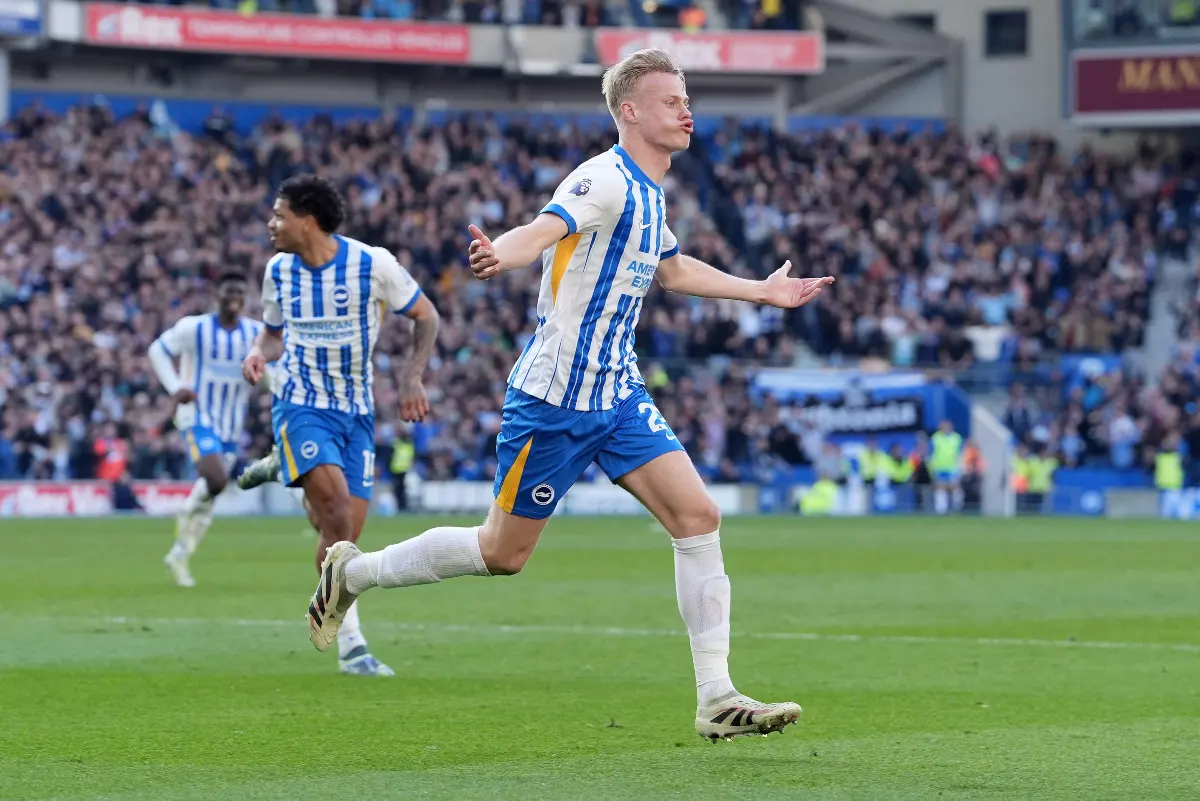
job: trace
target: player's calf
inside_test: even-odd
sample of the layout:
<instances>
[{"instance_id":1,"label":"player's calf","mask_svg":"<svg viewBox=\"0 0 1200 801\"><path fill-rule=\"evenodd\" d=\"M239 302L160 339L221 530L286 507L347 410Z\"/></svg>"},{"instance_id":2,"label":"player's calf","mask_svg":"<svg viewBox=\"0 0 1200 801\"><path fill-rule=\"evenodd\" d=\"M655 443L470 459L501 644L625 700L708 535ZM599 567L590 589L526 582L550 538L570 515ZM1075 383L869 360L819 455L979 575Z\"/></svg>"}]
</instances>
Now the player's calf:
<instances>
[{"instance_id":1,"label":"player's calf","mask_svg":"<svg viewBox=\"0 0 1200 801\"><path fill-rule=\"evenodd\" d=\"M196 584L190 572L189 560L204 537L212 521L215 499L227 486L227 474L224 460L219 454L207 454L197 461L198 478L189 496L185 500L177 517L175 542L163 561L171 573L178 586L191 587Z\"/></svg>"}]
</instances>

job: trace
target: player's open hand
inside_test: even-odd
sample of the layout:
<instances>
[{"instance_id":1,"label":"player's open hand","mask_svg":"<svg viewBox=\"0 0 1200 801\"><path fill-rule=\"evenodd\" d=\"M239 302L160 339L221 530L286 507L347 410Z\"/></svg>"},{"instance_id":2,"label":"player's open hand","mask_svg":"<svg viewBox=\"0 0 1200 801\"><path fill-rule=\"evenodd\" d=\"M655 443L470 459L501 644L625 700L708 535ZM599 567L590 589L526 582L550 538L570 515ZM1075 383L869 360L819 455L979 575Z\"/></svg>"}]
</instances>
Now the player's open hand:
<instances>
[{"instance_id":1,"label":"player's open hand","mask_svg":"<svg viewBox=\"0 0 1200 801\"><path fill-rule=\"evenodd\" d=\"M475 277L480 280L488 280L500 273L499 260L496 256L492 242L477 225L471 224L468 229L473 239L469 248L469 263Z\"/></svg>"},{"instance_id":2,"label":"player's open hand","mask_svg":"<svg viewBox=\"0 0 1200 801\"><path fill-rule=\"evenodd\" d=\"M252 351L244 360L242 364L242 374L246 381L253 385L257 385L262 378L266 367L266 361L263 355L256 351Z\"/></svg>"},{"instance_id":3,"label":"player's open hand","mask_svg":"<svg viewBox=\"0 0 1200 801\"><path fill-rule=\"evenodd\" d=\"M793 278L789 276L792 262L788 261L763 282L765 292L764 303L781 308L797 308L810 302L820 295L823 289L834 282L834 278L829 276L814 278Z\"/></svg>"},{"instance_id":4,"label":"player's open hand","mask_svg":"<svg viewBox=\"0 0 1200 801\"><path fill-rule=\"evenodd\" d=\"M407 422L421 422L428 415L430 407L422 382L418 379L401 379L399 393L401 412L401 419Z\"/></svg>"}]
</instances>

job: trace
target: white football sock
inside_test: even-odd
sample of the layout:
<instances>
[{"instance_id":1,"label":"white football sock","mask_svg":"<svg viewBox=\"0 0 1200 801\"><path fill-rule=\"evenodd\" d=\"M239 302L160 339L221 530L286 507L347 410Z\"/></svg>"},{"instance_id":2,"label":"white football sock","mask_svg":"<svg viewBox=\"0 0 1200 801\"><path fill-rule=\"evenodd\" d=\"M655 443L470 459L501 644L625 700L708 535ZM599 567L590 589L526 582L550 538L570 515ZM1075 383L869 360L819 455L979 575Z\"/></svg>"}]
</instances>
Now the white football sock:
<instances>
[{"instance_id":1,"label":"white football sock","mask_svg":"<svg viewBox=\"0 0 1200 801\"><path fill-rule=\"evenodd\" d=\"M367 642L361 631L356 600L347 611L337 635L339 658L343 658L356 648L366 646Z\"/></svg>"},{"instance_id":2,"label":"white football sock","mask_svg":"<svg viewBox=\"0 0 1200 801\"><path fill-rule=\"evenodd\" d=\"M177 540L173 550L188 555L193 554L212 522L215 499L209 495L207 483L204 478L199 478L195 483L178 516Z\"/></svg>"},{"instance_id":3,"label":"white football sock","mask_svg":"<svg viewBox=\"0 0 1200 801\"><path fill-rule=\"evenodd\" d=\"M391 545L381 551L365 554L350 561L346 568L347 587L350 593L357 595L372 587L392 588L434 583L450 578L467 575L490 576L483 561L478 540L479 527L438 527L405 541Z\"/></svg>"},{"instance_id":4,"label":"white football sock","mask_svg":"<svg viewBox=\"0 0 1200 801\"><path fill-rule=\"evenodd\" d=\"M709 534L673 540L678 607L689 633L697 685L698 705L704 706L735 692L728 670L730 627L730 583L725 574L718 531Z\"/></svg>"},{"instance_id":5,"label":"white football sock","mask_svg":"<svg viewBox=\"0 0 1200 801\"><path fill-rule=\"evenodd\" d=\"M207 481L202 477L197 479L187 499L185 500L180 513L184 515L189 515L193 514L201 508L203 504L211 500L211 496L209 494Z\"/></svg>"},{"instance_id":6,"label":"white football sock","mask_svg":"<svg viewBox=\"0 0 1200 801\"><path fill-rule=\"evenodd\" d=\"M939 515L945 515L949 509L949 494L947 490L939 488L934 491L934 499L935 513Z\"/></svg>"},{"instance_id":7,"label":"white football sock","mask_svg":"<svg viewBox=\"0 0 1200 801\"><path fill-rule=\"evenodd\" d=\"M187 537L186 544L189 554L194 552L204 537L212 522L215 499L211 499L204 503L198 511L193 515L189 526L186 530Z\"/></svg>"}]
</instances>

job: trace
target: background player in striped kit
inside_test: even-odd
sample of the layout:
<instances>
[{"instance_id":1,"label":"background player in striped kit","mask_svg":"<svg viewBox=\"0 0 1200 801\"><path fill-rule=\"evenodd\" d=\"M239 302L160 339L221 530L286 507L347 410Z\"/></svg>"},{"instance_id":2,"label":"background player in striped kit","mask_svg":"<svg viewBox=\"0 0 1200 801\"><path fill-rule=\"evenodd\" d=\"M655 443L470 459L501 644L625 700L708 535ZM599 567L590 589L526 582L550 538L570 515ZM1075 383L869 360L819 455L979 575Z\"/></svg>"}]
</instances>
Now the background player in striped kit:
<instances>
[{"instance_id":1,"label":"background player in striped kit","mask_svg":"<svg viewBox=\"0 0 1200 801\"><path fill-rule=\"evenodd\" d=\"M236 273L226 273L219 278L217 313L184 317L154 341L147 354L161 383L177 404L174 424L183 435L199 476L177 519L176 542L163 560L180 586L194 586L188 561L210 526L216 497L224 490L236 459L237 441L244 427L251 390L242 379L240 366L262 329L262 323L241 316L246 290L245 277ZM269 375L264 371L263 382L269 384ZM175 360L179 359L180 371L176 371Z\"/></svg>"},{"instance_id":2,"label":"background player in striped kit","mask_svg":"<svg viewBox=\"0 0 1200 801\"><path fill-rule=\"evenodd\" d=\"M617 483L639 499L669 533L674 545L678 607L690 634L697 687L696 731L711 738L777 731L796 720L801 710L796 703L762 703L737 692L728 675L730 592L719 541L720 514L697 471L649 395L637 369L633 340L641 301L655 277L670 292L794 308L815 299L833 278L789 278L790 262L761 282L737 278L682 254L665 220L665 200L661 185L674 153L687 148L693 128L682 72L669 53L643 49L607 71L602 89L619 131L619 145L579 166L559 187L552 200L533 222L504 234L493 243L474 225L469 260L477 278L490 279L507 270L525 268L541 254L543 271L536 332L511 373L497 448L496 499L483 526L475 528L440 527L376 553L362 554L349 542L331 548L312 604L331 609L310 631L318 649L327 648L337 630L339 613L359 594L375 586L395 587L434 582L457 576L512 574L522 570L558 501L594 460Z\"/></svg>"},{"instance_id":3,"label":"background player in striped kit","mask_svg":"<svg viewBox=\"0 0 1200 801\"><path fill-rule=\"evenodd\" d=\"M302 486L311 517L320 534L316 563L320 566L328 548L339 541L357 541L365 523L375 476L373 375L372 354L387 310L414 320L414 344L400 388L402 418L411 422L422 420L430 407L421 381L435 346L438 324L437 310L391 253L336 234L346 217L345 203L331 182L315 176L297 176L282 184L269 225L272 244L281 252L268 263L263 283L263 313L265 328L243 364L243 375L252 383L261 379L267 363L282 357L281 371L274 377L273 427L281 458L280 480L289 487ZM355 606L346 610L345 630L338 635L341 672L363 675L394 675L367 651ZM314 607L309 613L318 617L325 611Z\"/></svg>"}]
</instances>

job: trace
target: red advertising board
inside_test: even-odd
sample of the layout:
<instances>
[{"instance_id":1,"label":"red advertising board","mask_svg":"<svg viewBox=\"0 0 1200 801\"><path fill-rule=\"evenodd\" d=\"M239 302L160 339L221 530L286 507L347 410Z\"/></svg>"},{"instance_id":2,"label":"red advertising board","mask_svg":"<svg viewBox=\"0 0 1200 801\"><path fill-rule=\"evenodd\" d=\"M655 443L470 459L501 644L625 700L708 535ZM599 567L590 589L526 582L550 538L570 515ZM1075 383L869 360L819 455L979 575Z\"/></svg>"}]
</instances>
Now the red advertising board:
<instances>
[{"instance_id":1,"label":"red advertising board","mask_svg":"<svg viewBox=\"0 0 1200 801\"><path fill-rule=\"evenodd\" d=\"M598 29L595 33L595 46L600 63L607 66L640 49L655 48L666 50L674 56L685 71L754 74L820 74L825 68L825 51L823 34L811 32L707 32L694 34L656 29Z\"/></svg>"},{"instance_id":2,"label":"red advertising board","mask_svg":"<svg viewBox=\"0 0 1200 801\"><path fill-rule=\"evenodd\" d=\"M1073 52L1069 80L1070 112L1073 120L1082 123L1110 126L1171 126L1194 125L1200 122L1200 47L1183 49L1156 50L1134 49Z\"/></svg>"},{"instance_id":3,"label":"red advertising board","mask_svg":"<svg viewBox=\"0 0 1200 801\"><path fill-rule=\"evenodd\" d=\"M91 45L270 56L394 62L447 63L464 64L470 61L470 38L467 26L424 23L415 24L278 14L243 15L234 12L186 9L132 4L88 3L85 7L84 41Z\"/></svg>"},{"instance_id":4,"label":"red advertising board","mask_svg":"<svg viewBox=\"0 0 1200 801\"><path fill-rule=\"evenodd\" d=\"M51 481L45 482L16 481L0 483L0 518L57 517L101 517L114 513L111 485L98 481ZM193 488L192 482L162 481L140 481L133 484L134 493L147 516L172 516L178 513ZM239 509L236 498L234 503L226 504L230 512Z\"/></svg>"}]
</instances>

